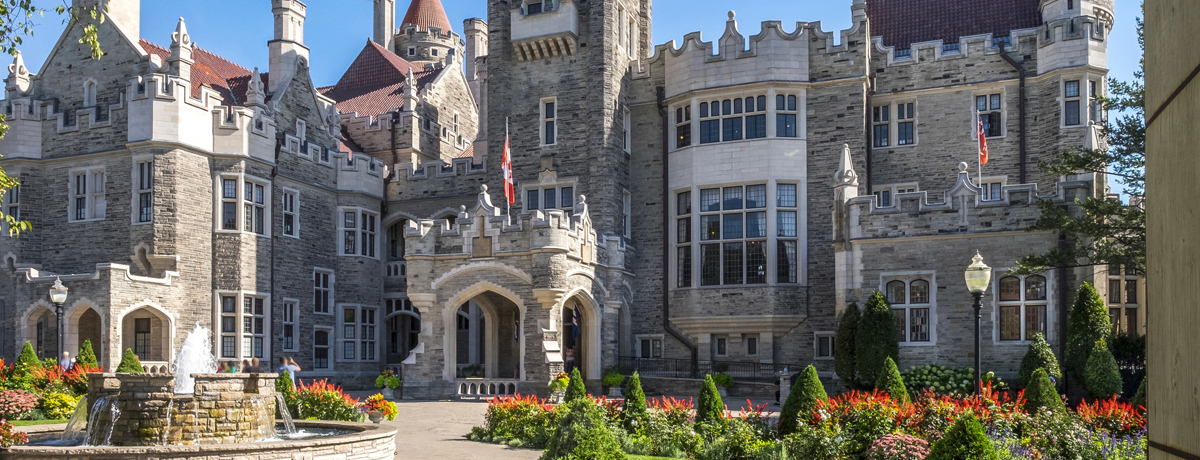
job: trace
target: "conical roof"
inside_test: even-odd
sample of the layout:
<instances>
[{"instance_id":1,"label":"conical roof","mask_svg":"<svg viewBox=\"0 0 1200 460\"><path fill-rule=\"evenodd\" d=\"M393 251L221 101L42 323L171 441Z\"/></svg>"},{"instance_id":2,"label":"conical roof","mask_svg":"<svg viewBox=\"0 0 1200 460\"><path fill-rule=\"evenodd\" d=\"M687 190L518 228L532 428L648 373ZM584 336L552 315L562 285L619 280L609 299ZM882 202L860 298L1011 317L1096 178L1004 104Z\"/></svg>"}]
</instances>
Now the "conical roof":
<instances>
[{"instance_id":1,"label":"conical roof","mask_svg":"<svg viewBox=\"0 0 1200 460\"><path fill-rule=\"evenodd\" d=\"M401 24L401 28L411 25L416 26L417 30L425 31L432 27L440 28L442 33L448 33L452 31L451 25L440 0L413 0Z\"/></svg>"}]
</instances>

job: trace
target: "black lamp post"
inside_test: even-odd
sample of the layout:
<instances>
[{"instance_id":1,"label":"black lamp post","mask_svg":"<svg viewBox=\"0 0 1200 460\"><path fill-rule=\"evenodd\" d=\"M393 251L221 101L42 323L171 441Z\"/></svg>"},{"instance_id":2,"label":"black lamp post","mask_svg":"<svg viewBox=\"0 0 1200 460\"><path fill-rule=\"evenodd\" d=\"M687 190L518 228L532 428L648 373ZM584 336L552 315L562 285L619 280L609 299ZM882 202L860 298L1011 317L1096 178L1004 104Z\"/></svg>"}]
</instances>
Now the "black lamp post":
<instances>
[{"instance_id":1,"label":"black lamp post","mask_svg":"<svg viewBox=\"0 0 1200 460\"><path fill-rule=\"evenodd\" d=\"M974 299L973 306L975 314L975 353L974 379L976 396L981 394L981 351L980 332L982 300L983 295L990 282L992 269L983 263L982 257L977 251L972 264L968 266L964 273L966 283Z\"/></svg>"},{"instance_id":2,"label":"black lamp post","mask_svg":"<svg viewBox=\"0 0 1200 460\"><path fill-rule=\"evenodd\" d=\"M54 284L49 290L51 302L55 305L55 309L57 321L57 353L60 355L55 357L56 361L59 360L61 355L64 351L64 330L63 307L67 297L68 292L68 288L62 285L61 281L57 276Z\"/></svg>"}]
</instances>

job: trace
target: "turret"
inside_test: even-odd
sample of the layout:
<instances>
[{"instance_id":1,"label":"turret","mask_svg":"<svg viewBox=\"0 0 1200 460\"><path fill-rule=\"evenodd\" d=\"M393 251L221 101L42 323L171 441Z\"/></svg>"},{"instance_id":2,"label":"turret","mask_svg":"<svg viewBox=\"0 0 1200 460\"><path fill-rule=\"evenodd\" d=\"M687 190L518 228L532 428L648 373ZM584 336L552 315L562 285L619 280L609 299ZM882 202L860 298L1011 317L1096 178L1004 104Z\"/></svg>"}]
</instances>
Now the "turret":
<instances>
[{"instance_id":1,"label":"turret","mask_svg":"<svg viewBox=\"0 0 1200 460\"><path fill-rule=\"evenodd\" d=\"M395 51L394 47L396 30L395 25L395 0L374 0L373 40L382 47L390 51Z\"/></svg>"},{"instance_id":2,"label":"turret","mask_svg":"<svg viewBox=\"0 0 1200 460\"><path fill-rule=\"evenodd\" d=\"M453 32L440 0L413 0L404 18L401 22L400 31L396 38L395 51L408 61L419 64L445 65L447 56L463 53L465 44L459 35Z\"/></svg>"},{"instance_id":3,"label":"turret","mask_svg":"<svg viewBox=\"0 0 1200 460\"><path fill-rule=\"evenodd\" d=\"M275 92L281 84L287 82L300 59L309 60L309 50L303 43L303 30L306 11L306 5L298 0L272 0L272 11L274 15L274 39L269 42L269 52L270 92Z\"/></svg>"},{"instance_id":4,"label":"turret","mask_svg":"<svg viewBox=\"0 0 1200 460\"><path fill-rule=\"evenodd\" d=\"M1103 68L1107 67L1106 54L1107 34L1114 22L1113 7L1112 0L1041 0L1039 8L1044 22L1038 30L1038 73L1042 74L1059 68L1089 65Z\"/></svg>"},{"instance_id":5,"label":"turret","mask_svg":"<svg viewBox=\"0 0 1200 460\"><path fill-rule=\"evenodd\" d=\"M464 58L465 62L465 73L468 81L472 81L476 80L478 58L486 57L488 52L487 49L488 38L487 23L483 20L479 18L472 18L464 21L464 32L466 39L465 54Z\"/></svg>"},{"instance_id":6,"label":"turret","mask_svg":"<svg viewBox=\"0 0 1200 460\"><path fill-rule=\"evenodd\" d=\"M104 13L106 17L132 41L136 43L140 38L140 0L109 0L98 8ZM91 8L102 2L98 0L72 0L72 6L78 10ZM89 17L86 13L79 11L79 17Z\"/></svg>"}]
</instances>

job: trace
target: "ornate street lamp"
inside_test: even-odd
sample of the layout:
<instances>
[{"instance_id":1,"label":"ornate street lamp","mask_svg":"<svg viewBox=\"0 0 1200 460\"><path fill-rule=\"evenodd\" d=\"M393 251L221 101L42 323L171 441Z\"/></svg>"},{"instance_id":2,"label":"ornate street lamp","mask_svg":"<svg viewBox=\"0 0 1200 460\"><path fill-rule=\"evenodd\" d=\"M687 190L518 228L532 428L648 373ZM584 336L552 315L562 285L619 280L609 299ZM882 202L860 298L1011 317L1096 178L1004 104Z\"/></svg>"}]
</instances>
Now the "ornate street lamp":
<instances>
[{"instance_id":1,"label":"ornate street lamp","mask_svg":"<svg viewBox=\"0 0 1200 460\"><path fill-rule=\"evenodd\" d=\"M63 285L57 276L54 284L49 290L50 298L55 307L58 328L57 331L57 352L60 356L64 349L64 330L63 307L67 297L68 292L68 288ZM56 355L56 361L59 359Z\"/></svg>"},{"instance_id":2,"label":"ornate street lamp","mask_svg":"<svg viewBox=\"0 0 1200 460\"><path fill-rule=\"evenodd\" d=\"M972 264L966 268L964 275L967 286L974 298L973 306L975 314L975 366L974 370L975 390L976 395L981 395L981 355L980 332L982 300L983 294L990 283L991 275L991 268L984 264L981 256L977 250Z\"/></svg>"}]
</instances>

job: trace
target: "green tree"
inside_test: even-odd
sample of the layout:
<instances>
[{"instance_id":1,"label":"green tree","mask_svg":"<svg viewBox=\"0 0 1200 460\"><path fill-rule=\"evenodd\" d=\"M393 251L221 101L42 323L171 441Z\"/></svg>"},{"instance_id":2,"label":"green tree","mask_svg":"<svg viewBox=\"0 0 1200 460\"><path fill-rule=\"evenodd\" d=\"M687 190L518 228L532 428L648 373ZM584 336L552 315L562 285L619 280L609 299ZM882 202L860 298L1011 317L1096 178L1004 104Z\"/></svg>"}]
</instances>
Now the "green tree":
<instances>
[{"instance_id":1,"label":"green tree","mask_svg":"<svg viewBox=\"0 0 1200 460\"><path fill-rule=\"evenodd\" d=\"M574 460L622 460L626 458L617 439L608 426L604 409L595 404L590 398L581 398L565 404L566 408L549 440L541 460L569 459Z\"/></svg>"},{"instance_id":2,"label":"green tree","mask_svg":"<svg viewBox=\"0 0 1200 460\"><path fill-rule=\"evenodd\" d=\"M133 352L132 350L127 348L121 361L116 371L118 373L143 373L145 371L137 356Z\"/></svg>"},{"instance_id":3,"label":"green tree","mask_svg":"<svg viewBox=\"0 0 1200 460\"><path fill-rule=\"evenodd\" d=\"M942 438L934 442L926 460L998 460L999 456L993 443L986 434L982 425L973 413L968 413L959 417Z\"/></svg>"},{"instance_id":4,"label":"green tree","mask_svg":"<svg viewBox=\"0 0 1200 460\"><path fill-rule=\"evenodd\" d=\"M898 332L896 326L896 321L890 305L882 292L876 291L871 295L859 321L855 337L855 356L857 372L860 378L869 383L876 382L883 367L886 358L890 357L897 362L899 355Z\"/></svg>"},{"instance_id":5,"label":"green tree","mask_svg":"<svg viewBox=\"0 0 1200 460\"><path fill-rule=\"evenodd\" d=\"M98 367L98 360L94 352L90 339L85 339L76 357L75 363L78 365L84 365L90 368Z\"/></svg>"},{"instance_id":6,"label":"green tree","mask_svg":"<svg viewBox=\"0 0 1200 460\"><path fill-rule=\"evenodd\" d=\"M1056 357L1042 334L1035 333L1027 351L1020 365L1018 377L1018 384L1022 389L1028 386L1034 370L1040 368L1046 370L1047 374L1055 379L1061 379L1061 372Z\"/></svg>"},{"instance_id":7,"label":"green tree","mask_svg":"<svg viewBox=\"0 0 1200 460\"><path fill-rule=\"evenodd\" d=\"M26 37L32 36L35 28L34 16L43 16L46 10L33 5L33 0L0 0L0 50L16 57ZM82 32L78 42L90 46L93 59L99 59L103 54L98 41L97 24L104 21L104 13L107 9L107 0L101 0L97 5L86 7L67 6L71 2L64 2L53 9L60 15L67 15L64 19L69 28L80 27ZM7 222L10 236L18 236L21 232L31 230L31 225L26 221L22 221L0 210L0 221ZM14 187L20 185L17 179L8 175L0 167L0 198ZM0 113L0 137L4 136L8 129L5 116Z\"/></svg>"},{"instance_id":8,"label":"green tree","mask_svg":"<svg viewBox=\"0 0 1200 460\"><path fill-rule=\"evenodd\" d=\"M635 371L629 380L625 392L625 401L622 410L622 417L627 429L631 429L635 426L632 422L636 421L640 422L645 420L648 410L645 395L640 383L640 379L639 374Z\"/></svg>"},{"instance_id":9,"label":"green tree","mask_svg":"<svg viewBox=\"0 0 1200 460\"><path fill-rule=\"evenodd\" d=\"M724 412L724 405L711 375L706 375L697 400L696 410L695 423L699 424L704 423L712 425L716 425L723 420Z\"/></svg>"},{"instance_id":10,"label":"green tree","mask_svg":"<svg viewBox=\"0 0 1200 460\"><path fill-rule=\"evenodd\" d=\"M1135 408L1140 408L1140 410L1144 412L1147 404L1146 395L1147 376L1141 382L1136 392L1131 400L1131 405Z\"/></svg>"},{"instance_id":11,"label":"green tree","mask_svg":"<svg viewBox=\"0 0 1200 460\"><path fill-rule=\"evenodd\" d=\"M1085 374L1085 367L1096 342L1105 339L1110 333L1112 328L1105 303L1091 284L1085 282L1080 286L1074 305L1069 313L1067 335L1065 363L1066 370L1075 378L1083 379Z\"/></svg>"},{"instance_id":12,"label":"green tree","mask_svg":"<svg viewBox=\"0 0 1200 460\"><path fill-rule=\"evenodd\" d=\"M815 408L818 401L828 399L827 394L819 378L817 371L813 365L809 365L804 369L791 389L783 406L780 415L779 433L781 437L787 436L796 430L798 424L802 418L807 419Z\"/></svg>"},{"instance_id":13,"label":"green tree","mask_svg":"<svg viewBox=\"0 0 1200 460\"><path fill-rule=\"evenodd\" d=\"M1066 408L1054 385L1051 381L1045 369L1037 368L1032 372L1029 384L1024 393L1026 400L1024 408L1028 413L1036 413L1043 407L1047 408L1056 413L1064 413Z\"/></svg>"},{"instance_id":14,"label":"green tree","mask_svg":"<svg viewBox=\"0 0 1200 460\"><path fill-rule=\"evenodd\" d=\"M1116 361L1103 339L1096 342L1093 350L1087 360L1084 383L1089 394L1096 399L1110 399L1115 394L1120 394L1122 389L1122 379Z\"/></svg>"},{"instance_id":15,"label":"green tree","mask_svg":"<svg viewBox=\"0 0 1200 460\"><path fill-rule=\"evenodd\" d=\"M41 362L29 341L26 341L18 358L17 364L28 369L36 368L41 366Z\"/></svg>"},{"instance_id":16,"label":"green tree","mask_svg":"<svg viewBox=\"0 0 1200 460\"><path fill-rule=\"evenodd\" d=\"M895 363L890 356L885 359L885 363L876 383L876 389L886 392L894 400L904 402L909 401L908 392L905 386L902 378Z\"/></svg>"},{"instance_id":17,"label":"green tree","mask_svg":"<svg viewBox=\"0 0 1200 460\"><path fill-rule=\"evenodd\" d=\"M843 314L836 332L834 357L835 373L851 388L857 387L857 373L855 353L856 343L856 333L861 315L857 303L850 303Z\"/></svg>"},{"instance_id":18,"label":"green tree","mask_svg":"<svg viewBox=\"0 0 1200 460\"><path fill-rule=\"evenodd\" d=\"M1097 264L1120 264L1140 272L1145 268L1145 207L1140 203L1122 202L1119 197L1101 195L1075 199L1079 212L1062 208L1060 203L1045 199L1039 201L1040 217L1026 230L1062 232L1066 238L1066 244L1043 253L1025 256L1018 261L1020 272L1026 273L1043 271L1049 268ZM1039 168L1054 176L1084 173L1103 173L1116 179L1124 188L1124 194L1131 196L1144 196L1145 172L1144 55L1133 80L1125 82L1109 78L1109 94L1097 98L1103 109L1121 114L1098 124L1099 135L1108 141L1107 149L1079 149L1064 151L1061 156L1040 160ZM1142 18L1137 18L1138 42L1144 53L1144 30Z\"/></svg>"},{"instance_id":19,"label":"green tree","mask_svg":"<svg viewBox=\"0 0 1200 460\"><path fill-rule=\"evenodd\" d=\"M587 399L587 393L585 385L578 368L576 368L571 372L567 389L562 403L568 403L580 398Z\"/></svg>"}]
</instances>

